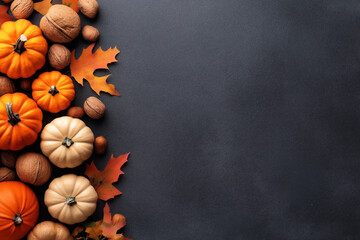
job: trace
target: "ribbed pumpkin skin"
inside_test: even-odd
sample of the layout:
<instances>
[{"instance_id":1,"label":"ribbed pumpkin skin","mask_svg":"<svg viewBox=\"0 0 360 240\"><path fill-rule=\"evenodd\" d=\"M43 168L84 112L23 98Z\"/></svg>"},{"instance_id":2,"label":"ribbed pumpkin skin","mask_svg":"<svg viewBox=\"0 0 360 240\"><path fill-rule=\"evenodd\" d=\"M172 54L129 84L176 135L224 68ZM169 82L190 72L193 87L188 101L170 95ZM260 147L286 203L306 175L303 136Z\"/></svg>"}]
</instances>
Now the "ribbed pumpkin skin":
<instances>
[{"instance_id":1,"label":"ribbed pumpkin skin","mask_svg":"<svg viewBox=\"0 0 360 240\"><path fill-rule=\"evenodd\" d=\"M14 22L10 21L3 23L0 30L0 72L4 73L11 78L26 78L30 77L45 64L48 47L47 41L43 36L40 28L32 24L29 20L21 19ZM25 49L21 54L14 51L14 46L22 34L26 36L27 40L24 45Z\"/></svg>"},{"instance_id":2,"label":"ribbed pumpkin skin","mask_svg":"<svg viewBox=\"0 0 360 240\"><path fill-rule=\"evenodd\" d=\"M44 72L33 82L32 87L32 94L33 98L37 103L41 109L48 111L52 113L57 113L69 107L75 96L75 92L73 83L70 77L62 74L58 71L54 71L50 72ZM57 91L54 95L49 92L54 85Z\"/></svg>"},{"instance_id":3,"label":"ribbed pumpkin skin","mask_svg":"<svg viewBox=\"0 0 360 240\"><path fill-rule=\"evenodd\" d=\"M29 98L23 93L16 93L12 94L6 94L0 97L0 150L12 150L14 151L22 149L22 148L35 142L42 127L42 122L43 116L42 111L38 107L35 101ZM21 120L20 122L13 126L8 122L9 118L6 109L6 103L12 103L12 109L14 113L18 113Z\"/></svg>"},{"instance_id":4,"label":"ribbed pumpkin skin","mask_svg":"<svg viewBox=\"0 0 360 240\"><path fill-rule=\"evenodd\" d=\"M0 182L0 232L1 240L17 240L23 238L33 227L36 223L38 219L39 213L39 204L35 194L29 187L22 183L13 181L15 182ZM16 214L20 214L23 221L21 225L15 226L13 220Z\"/></svg>"}]
</instances>

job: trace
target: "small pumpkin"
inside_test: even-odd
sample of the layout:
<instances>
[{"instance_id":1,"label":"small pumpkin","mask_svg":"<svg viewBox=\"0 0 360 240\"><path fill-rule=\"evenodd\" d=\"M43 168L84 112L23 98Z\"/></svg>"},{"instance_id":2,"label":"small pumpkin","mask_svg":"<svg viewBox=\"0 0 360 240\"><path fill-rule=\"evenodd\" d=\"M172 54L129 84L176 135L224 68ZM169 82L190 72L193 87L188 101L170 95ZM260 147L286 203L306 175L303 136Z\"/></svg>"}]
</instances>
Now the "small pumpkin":
<instances>
[{"instance_id":1,"label":"small pumpkin","mask_svg":"<svg viewBox=\"0 0 360 240\"><path fill-rule=\"evenodd\" d=\"M98 197L97 193L94 188L90 183L88 179L82 176L77 176L73 174L67 174L55 179L49 184L49 188L46 190L44 200L45 204L48 208L49 213L53 218L57 219L61 222L68 224L73 224L85 221L87 218L95 212Z\"/></svg>"},{"instance_id":2,"label":"small pumpkin","mask_svg":"<svg viewBox=\"0 0 360 240\"><path fill-rule=\"evenodd\" d=\"M30 78L38 69L42 68L45 63L48 46L47 42L38 26L34 25L29 21L24 19L21 19L14 22L10 21L3 23L0 30L0 72L5 73L8 77L16 79L19 78Z\"/></svg>"},{"instance_id":3,"label":"small pumpkin","mask_svg":"<svg viewBox=\"0 0 360 240\"><path fill-rule=\"evenodd\" d=\"M73 168L80 165L91 156L93 149L94 135L90 128L86 126L82 120L75 118L66 116L57 118L45 126L41 134L41 141L40 146L44 155L48 157L51 162L58 167L63 168Z\"/></svg>"},{"instance_id":4,"label":"small pumpkin","mask_svg":"<svg viewBox=\"0 0 360 240\"><path fill-rule=\"evenodd\" d=\"M0 97L0 149L3 150L13 150L13 151L22 149L22 148L35 142L42 127L42 122L43 116L42 111L38 107L35 101L29 98L23 93L16 93L12 94L6 94Z\"/></svg>"},{"instance_id":5,"label":"small pumpkin","mask_svg":"<svg viewBox=\"0 0 360 240\"><path fill-rule=\"evenodd\" d=\"M35 194L30 188L23 183L14 181L8 182L0 182L0 192L1 196L0 201L0 235L2 240L18 240L24 237L31 229L36 223L38 219L39 213L39 204Z\"/></svg>"},{"instance_id":6,"label":"small pumpkin","mask_svg":"<svg viewBox=\"0 0 360 240\"><path fill-rule=\"evenodd\" d=\"M33 98L37 103L41 109L48 111L52 113L57 113L69 107L75 96L75 92L73 83L70 77L62 74L58 71L54 71L50 72L45 72L40 75L32 84L32 94Z\"/></svg>"},{"instance_id":7,"label":"small pumpkin","mask_svg":"<svg viewBox=\"0 0 360 240\"><path fill-rule=\"evenodd\" d=\"M49 221L45 221L36 225L33 229L29 234L27 240L74 240L74 239L71 235L67 227L66 227L62 224Z\"/></svg>"}]
</instances>

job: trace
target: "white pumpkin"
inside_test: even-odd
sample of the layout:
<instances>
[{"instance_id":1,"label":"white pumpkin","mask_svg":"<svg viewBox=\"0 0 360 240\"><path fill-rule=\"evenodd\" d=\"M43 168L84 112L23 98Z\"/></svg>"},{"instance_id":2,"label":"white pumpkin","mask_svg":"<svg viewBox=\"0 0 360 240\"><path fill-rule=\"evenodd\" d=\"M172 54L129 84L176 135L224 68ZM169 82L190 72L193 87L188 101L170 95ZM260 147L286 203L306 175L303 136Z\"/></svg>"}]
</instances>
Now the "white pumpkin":
<instances>
[{"instance_id":1,"label":"white pumpkin","mask_svg":"<svg viewBox=\"0 0 360 240\"><path fill-rule=\"evenodd\" d=\"M41 141L40 146L43 154L47 156L52 163L58 167L63 168L73 168L80 165L91 156L93 151L94 135L90 128L86 126L82 120L75 118L64 116L53 120L53 121L45 126L41 134Z\"/></svg>"},{"instance_id":2,"label":"white pumpkin","mask_svg":"<svg viewBox=\"0 0 360 240\"><path fill-rule=\"evenodd\" d=\"M68 224L73 224L85 221L87 218L95 212L98 197L97 193L94 188L90 183L88 179L82 176L78 176L73 174L67 174L53 180L50 184L48 189L46 190L44 200L45 204L48 208L49 213L52 217L57 219L61 222Z\"/></svg>"}]
</instances>

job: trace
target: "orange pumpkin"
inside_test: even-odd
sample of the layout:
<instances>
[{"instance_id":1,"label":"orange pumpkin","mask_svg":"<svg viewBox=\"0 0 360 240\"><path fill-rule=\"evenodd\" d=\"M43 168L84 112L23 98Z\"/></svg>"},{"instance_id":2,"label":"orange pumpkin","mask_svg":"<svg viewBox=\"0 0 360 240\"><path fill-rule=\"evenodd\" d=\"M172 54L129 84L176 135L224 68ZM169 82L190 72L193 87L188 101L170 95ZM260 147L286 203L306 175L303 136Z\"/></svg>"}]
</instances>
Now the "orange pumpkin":
<instances>
[{"instance_id":1,"label":"orange pumpkin","mask_svg":"<svg viewBox=\"0 0 360 240\"><path fill-rule=\"evenodd\" d=\"M75 92L73 83L70 77L64 75L57 71L50 72L44 72L33 82L32 87L32 94L33 98L37 103L41 109L48 111L52 113L57 113L69 107L75 96Z\"/></svg>"},{"instance_id":2,"label":"orange pumpkin","mask_svg":"<svg viewBox=\"0 0 360 240\"><path fill-rule=\"evenodd\" d=\"M6 94L0 97L0 150L19 150L26 146L31 144L35 142L42 127L42 120L43 116L42 111L38 107L35 101L29 98L23 93L16 93L12 94Z\"/></svg>"},{"instance_id":3,"label":"orange pumpkin","mask_svg":"<svg viewBox=\"0 0 360 240\"><path fill-rule=\"evenodd\" d=\"M18 240L24 237L32 228L36 223L38 219L39 213L39 204L35 194L30 188L23 183L19 182L1 182L0 185L0 235L2 240Z\"/></svg>"},{"instance_id":4,"label":"orange pumpkin","mask_svg":"<svg viewBox=\"0 0 360 240\"><path fill-rule=\"evenodd\" d=\"M27 78L31 76L45 64L48 47L47 41L43 36L40 28L32 24L29 20L21 19L14 22L10 21L3 23L0 30L0 72L4 73L11 78Z\"/></svg>"}]
</instances>

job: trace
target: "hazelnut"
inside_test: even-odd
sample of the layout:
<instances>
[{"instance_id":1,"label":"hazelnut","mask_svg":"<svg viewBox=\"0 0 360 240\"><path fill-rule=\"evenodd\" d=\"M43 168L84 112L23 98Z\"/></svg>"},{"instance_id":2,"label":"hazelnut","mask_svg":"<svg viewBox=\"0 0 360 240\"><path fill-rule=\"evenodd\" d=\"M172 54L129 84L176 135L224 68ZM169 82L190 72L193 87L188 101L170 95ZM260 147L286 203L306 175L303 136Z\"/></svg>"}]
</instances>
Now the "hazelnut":
<instances>
[{"instance_id":1,"label":"hazelnut","mask_svg":"<svg viewBox=\"0 0 360 240\"><path fill-rule=\"evenodd\" d=\"M15 168L16 160L18 155L17 152L11 151L2 151L0 157L1 155L1 160L2 164L9 168Z\"/></svg>"},{"instance_id":2,"label":"hazelnut","mask_svg":"<svg viewBox=\"0 0 360 240\"><path fill-rule=\"evenodd\" d=\"M97 28L94 27L89 25L85 25L82 30L82 34L83 38L87 41L94 42L98 40L100 34Z\"/></svg>"},{"instance_id":3,"label":"hazelnut","mask_svg":"<svg viewBox=\"0 0 360 240\"><path fill-rule=\"evenodd\" d=\"M104 115L106 108L102 101L95 97L89 97L84 103L84 110L86 114L90 117L94 119L99 119L104 116Z\"/></svg>"},{"instance_id":4,"label":"hazelnut","mask_svg":"<svg viewBox=\"0 0 360 240\"><path fill-rule=\"evenodd\" d=\"M0 182L7 181L14 181L16 179L16 175L15 172L10 169L6 167L1 167L0 170Z\"/></svg>"},{"instance_id":5,"label":"hazelnut","mask_svg":"<svg viewBox=\"0 0 360 240\"><path fill-rule=\"evenodd\" d=\"M66 43L70 42L77 37L80 32L81 28L81 23L79 15L71 8L65 5L58 4L52 6L48 11L46 15L42 17L40 23L40 27L45 36L49 39L54 42L61 43Z\"/></svg>"},{"instance_id":6,"label":"hazelnut","mask_svg":"<svg viewBox=\"0 0 360 240\"><path fill-rule=\"evenodd\" d=\"M51 165L47 158L41 154L37 153L29 152L23 154L19 156L16 162L16 172L21 181L38 186L42 185L48 181L51 176L52 170Z\"/></svg>"},{"instance_id":7,"label":"hazelnut","mask_svg":"<svg viewBox=\"0 0 360 240\"><path fill-rule=\"evenodd\" d=\"M70 64L71 57L71 53L70 50L63 45L59 44L53 44L50 48L48 54L48 58L50 65L54 68L58 70L61 70Z\"/></svg>"},{"instance_id":8,"label":"hazelnut","mask_svg":"<svg viewBox=\"0 0 360 240\"><path fill-rule=\"evenodd\" d=\"M100 136L96 138L95 137L94 145L94 149L95 153L101 155L105 153L107 149L108 144L106 138L102 137L104 136Z\"/></svg>"},{"instance_id":9,"label":"hazelnut","mask_svg":"<svg viewBox=\"0 0 360 240\"><path fill-rule=\"evenodd\" d=\"M95 0L79 0L78 3L78 7L82 14L83 13L86 17L91 18L95 18L97 14L99 9L99 5L97 1Z\"/></svg>"},{"instance_id":10,"label":"hazelnut","mask_svg":"<svg viewBox=\"0 0 360 240\"><path fill-rule=\"evenodd\" d=\"M34 7L34 5L33 0L15 0L11 3L10 8L12 15L17 19L23 19L28 17L32 14Z\"/></svg>"},{"instance_id":11,"label":"hazelnut","mask_svg":"<svg viewBox=\"0 0 360 240\"><path fill-rule=\"evenodd\" d=\"M80 119L81 118L84 116L84 109L81 107L72 107L68 109L67 116L70 116L71 117Z\"/></svg>"},{"instance_id":12,"label":"hazelnut","mask_svg":"<svg viewBox=\"0 0 360 240\"><path fill-rule=\"evenodd\" d=\"M30 91L32 88L31 89L32 83L33 82L29 79L21 79L20 82L20 88L25 91Z\"/></svg>"},{"instance_id":13,"label":"hazelnut","mask_svg":"<svg viewBox=\"0 0 360 240\"><path fill-rule=\"evenodd\" d=\"M8 93L13 93L15 92L15 88L13 83L8 77L4 76L0 76L0 96L1 96Z\"/></svg>"}]
</instances>

